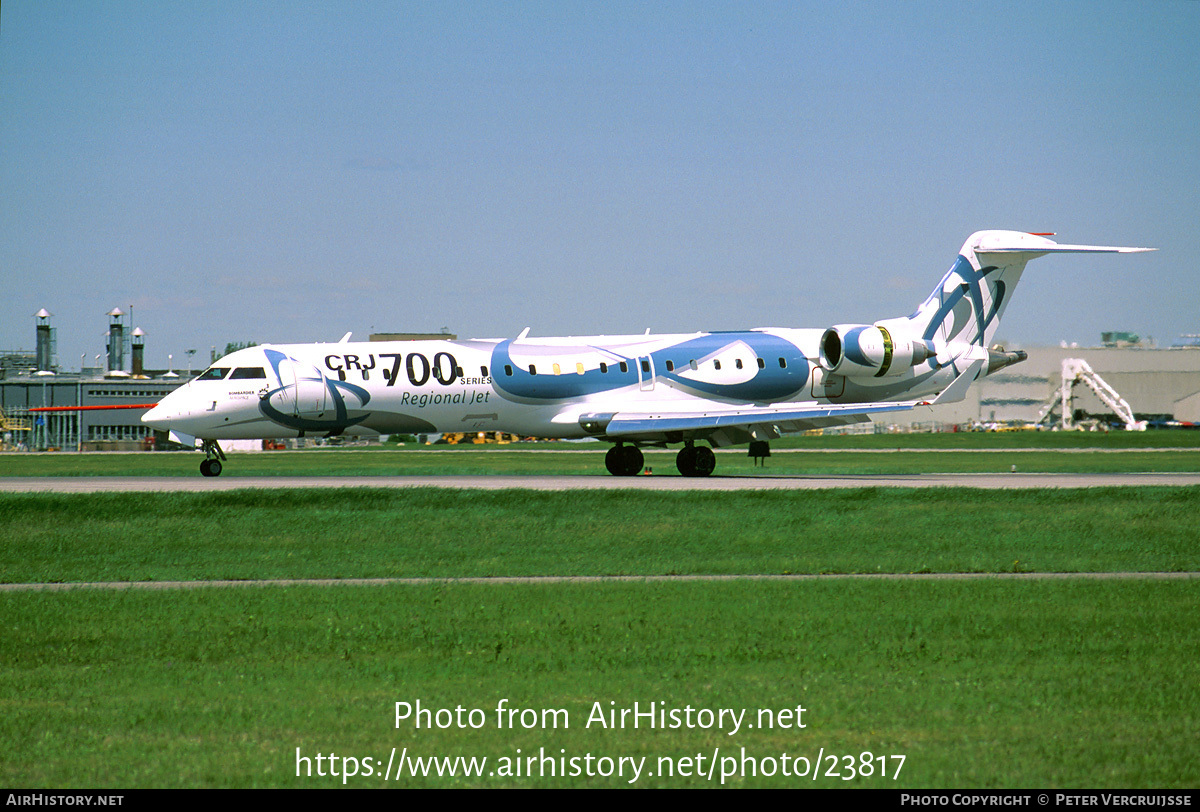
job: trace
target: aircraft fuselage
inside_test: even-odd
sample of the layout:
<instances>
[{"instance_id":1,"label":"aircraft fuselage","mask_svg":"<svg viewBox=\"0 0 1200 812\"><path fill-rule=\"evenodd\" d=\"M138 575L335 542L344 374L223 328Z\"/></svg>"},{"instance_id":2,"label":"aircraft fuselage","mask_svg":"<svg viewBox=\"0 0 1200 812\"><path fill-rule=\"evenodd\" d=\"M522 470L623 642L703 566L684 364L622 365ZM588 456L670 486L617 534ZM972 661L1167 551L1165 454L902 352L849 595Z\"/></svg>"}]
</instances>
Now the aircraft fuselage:
<instances>
[{"instance_id":1,"label":"aircraft fuselage","mask_svg":"<svg viewBox=\"0 0 1200 812\"><path fill-rule=\"evenodd\" d=\"M337 435L498 431L549 438L579 438L599 435L579 423L583 414L702 410L712 412L797 403L848 403L867 393L854 384L829 397L816 359L821 330L776 329L694 334L469 340L377 342L258 346L230 354L162 401L144 421L207 440ZM911 378L869 387L872 399L884 394L879 390L911 387ZM931 378L924 390L936 391L939 382Z\"/></svg>"},{"instance_id":2,"label":"aircraft fuselage","mask_svg":"<svg viewBox=\"0 0 1200 812\"><path fill-rule=\"evenodd\" d=\"M165 398L142 418L148 425L201 440L207 456L201 471L210 476L220 473L221 439L497 431L544 438L595 438L615 443L605 460L609 472L628 476L642 470L641 444L684 443L676 464L684 475L708 476L716 462L710 449L695 445L699 439L716 446L768 441L784 434L869 420L868 415L962 400L970 383L1024 358L990 345L1028 260L1053 253L1124 253L1151 249L1056 244L1044 235L1009 231L981 231L971 235L939 283L910 316L860 324L840 324L824 329L769 328L684 334L530 338L527 330L514 339L267 345L235 351Z\"/></svg>"}]
</instances>

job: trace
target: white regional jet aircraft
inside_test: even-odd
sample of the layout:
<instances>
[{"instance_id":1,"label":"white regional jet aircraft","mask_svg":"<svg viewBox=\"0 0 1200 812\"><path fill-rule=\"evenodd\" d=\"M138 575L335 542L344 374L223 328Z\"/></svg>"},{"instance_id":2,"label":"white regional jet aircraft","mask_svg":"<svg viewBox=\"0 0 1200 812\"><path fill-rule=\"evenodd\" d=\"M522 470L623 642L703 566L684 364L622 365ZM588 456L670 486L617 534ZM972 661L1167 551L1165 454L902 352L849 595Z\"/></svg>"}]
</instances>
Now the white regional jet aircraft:
<instances>
[{"instance_id":1,"label":"white regional jet aircraft","mask_svg":"<svg viewBox=\"0 0 1200 812\"><path fill-rule=\"evenodd\" d=\"M1052 253L1145 251L1154 249L1056 244L1044 234L992 230L973 233L937 286L910 316L820 329L765 328L693 334L530 338L528 328L516 338L356 343L317 344L262 345L231 353L155 405L142 421L193 445L198 438L205 453L202 474L217 477L224 457L218 440L407 433L499 431L550 438L595 438L614 444L605 457L608 472L624 477L639 473L645 465L640 447L682 443L676 465L684 476L708 476L716 465L711 447L769 441L787 433L867 421L867 415L962 400L970 383L1026 357L989 346L1028 260Z\"/></svg>"}]
</instances>

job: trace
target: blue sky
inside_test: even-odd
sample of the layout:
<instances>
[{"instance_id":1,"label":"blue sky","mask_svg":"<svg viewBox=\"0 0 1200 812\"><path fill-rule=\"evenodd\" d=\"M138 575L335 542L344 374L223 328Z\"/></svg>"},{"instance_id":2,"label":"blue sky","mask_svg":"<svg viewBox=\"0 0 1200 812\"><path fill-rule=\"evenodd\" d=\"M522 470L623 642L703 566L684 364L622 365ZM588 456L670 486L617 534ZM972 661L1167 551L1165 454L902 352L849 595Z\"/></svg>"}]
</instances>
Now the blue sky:
<instances>
[{"instance_id":1,"label":"blue sky","mask_svg":"<svg viewBox=\"0 0 1200 812\"><path fill-rule=\"evenodd\" d=\"M134 323L147 331L148 366L231 341L335 341L345 332L450 330L464 337L642 332L775 326L820 327L907 314L934 286L969 233L986 227L1058 232L1060 241L1155 246L1157 254L1045 258L1032 263L999 331L1010 344L1095 343L1101 330L1131 330L1169 343L1182 332L1200 332L1196 239L1200 214L1200 2L459 3L39 2L4 0L0 19L0 349L31 348L37 309L53 311L63 366L102 352L107 310L134 306Z\"/></svg>"}]
</instances>

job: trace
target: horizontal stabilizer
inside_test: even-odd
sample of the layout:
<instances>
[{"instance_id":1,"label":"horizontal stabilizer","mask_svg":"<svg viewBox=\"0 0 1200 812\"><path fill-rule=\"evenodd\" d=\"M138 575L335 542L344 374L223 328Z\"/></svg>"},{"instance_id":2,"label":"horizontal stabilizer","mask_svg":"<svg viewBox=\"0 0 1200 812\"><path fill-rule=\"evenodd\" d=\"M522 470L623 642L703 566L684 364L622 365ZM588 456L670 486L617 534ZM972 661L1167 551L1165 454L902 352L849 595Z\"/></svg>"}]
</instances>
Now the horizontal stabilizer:
<instances>
[{"instance_id":1,"label":"horizontal stabilizer","mask_svg":"<svg viewBox=\"0 0 1200 812\"><path fill-rule=\"evenodd\" d=\"M1157 248L1139 247L1101 246L1073 245L1056 244L1046 247L992 247L976 249L976 253L1007 253L1026 252L1043 254L1056 253L1130 253L1155 251Z\"/></svg>"},{"instance_id":2,"label":"horizontal stabilizer","mask_svg":"<svg viewBox=\"0 0 1200 812\"><path fill-rule=\"evenodd\" d=\"M1157 249L1141 247L1058 244L1044 235L1010 231L986 231L974 234L963 249L971 249L977 254L1004 254L1025 253L1038 256L1057 253L1131 253L1152 251Z\"/></svg>"}]
</instances>

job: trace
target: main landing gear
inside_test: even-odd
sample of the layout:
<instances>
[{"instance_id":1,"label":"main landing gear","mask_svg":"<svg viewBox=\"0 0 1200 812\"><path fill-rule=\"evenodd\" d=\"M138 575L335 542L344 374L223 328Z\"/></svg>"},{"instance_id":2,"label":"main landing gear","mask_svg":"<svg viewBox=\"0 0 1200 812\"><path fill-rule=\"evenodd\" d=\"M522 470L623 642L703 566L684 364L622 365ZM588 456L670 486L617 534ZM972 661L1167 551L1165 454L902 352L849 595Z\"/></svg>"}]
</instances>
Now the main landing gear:
<instances>
[{"instance_id":1,"label":"main landing gear","mask_svg":"<svg viewBox=\"0 0 1200 812\"><path fill-rule=\"evenodd\" d=\"M215 440L202 440L202 448L206 456L205 460L200 463L200 470L202 474L207 477L214 477L219 476L222 470L222 461L226 459L225 455L218 444Z\"/></svg>"},{"instance_id":2,"label":"main landing gear","mask_svg":"<svg viewBox=\"0 0 1200 812\"><path fill-rule=\"evenodd\" d=\"M679 471L684 477L707 477L714 471L716 462L715 454L710 448L703 446L697 446L691 441L687 441L677 455L676 464Z\"/></svg>"},{"instance_id":3,"label":"main landing gear","mask_svg":"<svg viewBox=\"0 0 1200 812\"><path fill-rule=\"evenodd\" d=\"M644 456L638 447L617 444L606 453L605 464L610 474L617 476L634 476L641 472L644 466Z\"/></svg>"},{"instance_id":4,"label":"main landing gear","mask_svg":"<svg viewBox=\"0 0 1200 812\"><path fill-rule=\"evenodd\" d=\"M682 475L688 477L706 477L714 472L716 461L715 455L709 447L695 445L693 441L687 441L683 449L679 451L676 461L677 468ZM634 476L642 471L645 463L643 454L637 446L617 444L606 453L605 464L608 471L615 476Z\"/></svg>"}]
</instances>

